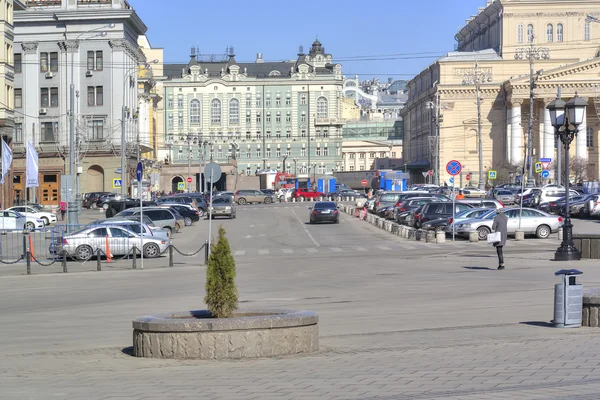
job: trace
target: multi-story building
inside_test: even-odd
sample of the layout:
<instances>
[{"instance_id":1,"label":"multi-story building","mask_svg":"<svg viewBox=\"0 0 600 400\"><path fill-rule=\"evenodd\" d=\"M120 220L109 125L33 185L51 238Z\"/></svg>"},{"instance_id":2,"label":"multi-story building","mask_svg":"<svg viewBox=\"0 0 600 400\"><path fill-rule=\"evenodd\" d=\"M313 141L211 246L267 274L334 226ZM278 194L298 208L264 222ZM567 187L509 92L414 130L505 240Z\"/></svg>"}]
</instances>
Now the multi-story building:
<instances>
[{"instance_id":1,"label":"multi-story building","mask_svg":"<svg viewBox=\"0 0 600 400\"><path fill-rule=\"evenodd\" d=\"M121 178L121 136L125 126L126 182L130 182L134 174L136 153L150 151L149 135L140 135L139 104L137 79L139 65L145 63L146 58L139 48L137 38L145 33L147 28L126 0L28 0L23 10L15 12L15 106L19 116L15 121L14 150L15 155L12 199L24 197L25 144L29 141L34 145L39 155L39 187L35 192L35 198L42 204L55 205L59 203L61 176L66 174L77 175L75 192L106 191L121 191L115 181ZM70 121L75 125L75 146L70 146ZM70 171L70 151L76 155L76 169ZM70 97L70 85L74 86L74 99ZM74 109L69 105L74 100ZM33 196L26 194L31 201Z\"/></svg>"},{"instance_id":2,"label":"multi-story building","mask_svg":"<svg viewBox=\"0 0 600 400\"><path fill-rule=\"evenodd\" d=\"M279 62L265 62L259 52L255 63L237 63L232 47L220 60L214 56L202 56L195 49L187 65L164 65L164 74L169 78L163 82L165 149L160 157L170 164L162 169L161 189L176 191L179 183L186 181L188 176L194 180L190 190L201 190L200 164L202 159L222 163L224 176L216 186L223 189L227 174L252 175L265 170L286 170L301 177L331 174L341 161L342 119L342 66L332 62L332 55L327 53L318 39L306 55L301 48L296 60Z\"/></svg>"},{"instance_id":3,"label":"multi-story building","mask_svg":"<svg viewBox=\"0 0 600 400\"><path fill-rule=\"evenodd\" d=\"M556 161L556 141L547 106L556 96L558 88L562 88L562 97L566 102L577 94L588 101L587 118L572 146L571 158L578 158L588 165L587 178L597 180L600 175L600 154L598 144L598 132L600 125L596 109L600 84L600 60L597 56L600 43L600 24L594 23L594 17L600 16L600 0L577 1L557 0L490 0L457 32L458 50L439 59L409 82L409 99L402 113L405 128L404 157L414 183L423 181L422 172L440 167L440 183L450 180L444 168L449 160L462 161L464 174L471 173L473 182L479 181L479 160L477 92L481 101L482 180L486 178L488 170L497 170L500 180L512 179L523 164L528 143L530 105L533 109L531 143L533 163L540 158L551 158ZM535 80L533 103L530 102L530 61L529 54L533 55ZM436 161L435 142L439 142L439 156ZM555 179L553 162L550 179ZM541 177L536 174L535 179L539 182ZM438 109L442 118L437 120ZM436 131L439 122L439 137Z\"/></svg>"}]
</instances>

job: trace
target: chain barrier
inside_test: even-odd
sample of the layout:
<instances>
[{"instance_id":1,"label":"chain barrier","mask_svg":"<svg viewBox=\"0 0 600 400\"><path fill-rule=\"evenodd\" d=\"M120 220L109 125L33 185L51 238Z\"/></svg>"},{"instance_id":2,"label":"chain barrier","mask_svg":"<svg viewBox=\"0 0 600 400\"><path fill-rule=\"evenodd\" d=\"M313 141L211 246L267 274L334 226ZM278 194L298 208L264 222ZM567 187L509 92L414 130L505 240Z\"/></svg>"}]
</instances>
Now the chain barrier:
<instances>
[{"instance_id":1,"label":"chain barrier","mask_svg":"<svg viewBox=\"0 0 600 400\"><path fill-rule=\"evenodd\" d=\"M9 265L13 265L18 263L24 260L24 258L25 257L21 256L15 261L6 261L0 260L0 264Z\"/></svg>"},{"instance_id":2,"label":"chain barrier","mask_svg":"<svg viewBox=\"0 0 600 400\"><path fill-rule=\"evenodd\" d=\"M205 248L206 244L203 244L199 250L195 252L191 253L184 253L179 250L174 246L173 247L174 250L181 255L185 257L191 257L196 255Z\"/></svg>"},{"instance_id":3,"label":"chain barrier","mask_svg":"<svg viewBox=\"0 0 600 400\"><path fill-rule=\"evenodd\" d=\"M48 263L43 263L37 260L37 258L32 255L31 254L31 258L34 262L43 267L47 267L51 266L57 262L57 259L53 259L52 262Z\"/></svg>"}]
</instances>

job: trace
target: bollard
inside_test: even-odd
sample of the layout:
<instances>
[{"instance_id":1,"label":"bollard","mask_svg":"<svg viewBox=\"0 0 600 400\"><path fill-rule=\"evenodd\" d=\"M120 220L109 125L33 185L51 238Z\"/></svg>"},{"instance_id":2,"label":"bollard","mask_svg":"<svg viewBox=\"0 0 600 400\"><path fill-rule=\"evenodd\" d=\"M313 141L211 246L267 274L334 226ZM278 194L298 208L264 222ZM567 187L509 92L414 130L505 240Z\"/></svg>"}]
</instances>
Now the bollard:
<instances>
[{"instance_id":1,"label":"bollard","mask_svg":"<svg viewBox=\"0 0 600 400\"><path fill-rule=\"evenodd\" d=\"M439 243L445 243L446 241L446 236L445 232L441 231L437 231L439 232L436 232L436 242Z\"/></svg>"},{"instance_id":2,"label":"bollard","mask_svg":"<svg viewBox=\"0 0 600 400\"><path fill-rule=\"evenodd\" d=\"M209 251L208 240L205 240L205 245L204 243L205 251L205 260L204 265L207 265L209 256Z\"/></svg>"},{"instance_id":3,"label":"bollard","mask_svg":"<svg viewBox=\"0 0 600 400\"><path fill-rule=\"evenodd\" d=\"M132 257L133 262L132 263L132 269L137 269L137 250L136 246L133 246L132 253L133 254Z\"/></svg>"},{"instance_id":4,"label":"bollard","mask_svg":"<svg viewBox=\"0 0 600 400\"><path fill-rule=\"evenodd\" d=\"M437 242L436 236L436 232L434 231L427 231L426 236L426 237L428 243L432 243Z\"/></svg>"},{"instance_id":5,"label":"bollard","mask_svg":"<svg viewBox=\"0 0 600 400\"><path fill-rule=\"evenodd\" d=\"M299 202L304 202L305 199L302 197L298 199L301 201Z\"/></svg>"},{"instance_id":6,"label":"bollard","mask_svg":"<svg viewBox=\"0 0 600 400\"><path fill-rule=\"evenodd\" d=\"M292 198L292 202L296 203L294 202L296 202L296 198Z\"/></svg>"},{"instance_id":7,"label":"bollard","mask_svg":"<svg viewBox=\"0 0 600 400\"><path fill-rule=\"evenodd\" d=\"M31 253L32 252L28 251L26 253L26 263L27 275L31 275Z\"/></svg>"},{"instance_id":8,"label":"bollard","mask_svg":"<svg viewBox=\"0 0 600 400\"><path fill-rule=\"evenodd\" d=\"M479 235L478 231L470 231L469 234L469 241L473 243L479 241Z\"/></svg>"},{"instance_id":9,"label":"bollard","mask_svg":"<svg viewBox=\"0 0 600 400\"><path fill-rule=\"evenodd\" d=\"M418 241L422 242L426 242L427 238L427 231L422 229L420 229L418 233Z\"/></svg>"},{"instance_id":10,"label":"bollard","mask_svg":"<svg viewBox=\"0 0 600 400\"><path fill-rule=\"evenodd\" d=\"M174 263L173 262L173 245L169 245L169 252L168 250L169 256L169 267L173 267Z\"/></svg>"},{"instance_id":11,"label":"bollard","mask_svg":"<svg viewBox=\"0 0 600 400\"><path fill-rule=\"evenodd\" d=\"M67 273L68 272L67 267L67 254L66 250L63 250L62 253L62 263L63 273Z\"/></svg>"},{"instance_id":12,"label":"bollard","mask_svg":"<svg viewBox=\"0 0 600 400\"><path fill-rule=\"evenodd\" d=\"M561 227L558 231L558 240L561 241L563 240L563 233L564 233L562 228Z\"/></svg>"},{"instance_id":13,"label":"bollard","mask_svg":"<svg viewBox=\"0 0 600 400\"><path fill-rule=\"evenodd\" d=\"M96 254L97 267L97 271L101 271L102 270L101 263L101 251L102 250L98 249Z\"/></svg>"},{"instance_id":14,"label":"bollard","mask_svg":"<svg viewBox=\"0 0 600 400\"><path fill-rule=\"evenodd\" d=\"M523 241L524 239L524 231L522 230L517 229L515 232L515 241Z\"/></svg>"}]
</instances>

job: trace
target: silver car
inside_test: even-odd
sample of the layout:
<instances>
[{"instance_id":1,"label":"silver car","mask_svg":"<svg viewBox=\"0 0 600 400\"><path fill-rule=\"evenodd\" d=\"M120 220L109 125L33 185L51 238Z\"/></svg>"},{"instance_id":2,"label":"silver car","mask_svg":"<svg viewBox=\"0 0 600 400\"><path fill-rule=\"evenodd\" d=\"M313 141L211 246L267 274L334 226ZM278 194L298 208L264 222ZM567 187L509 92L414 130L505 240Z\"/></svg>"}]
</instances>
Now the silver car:
<instances>
[{"instance_id":1,"label":"silver car","mask_svg":"<svg viewBox=\"0 0 600 400\"><path fill-rule=\"evenodd\" d=\"M499 189L495 189L492 194L492 197L497 200L506 205L510 205L515 203L515 197L513 193L507 190Z\"/></svg>"},{"instance_id":2,"label":"silver car","mask_svg":"<svg viewBox=\"0 0 600 400\"><path fill-rule=\"evenodd\" d=\"M209 208L209 212L208 217L214 218L218 216L225 216L231 219L236 218L236 207L232 197L226 196L214 197L212 203Z\"/></svg>"},{"instance_id":3,"label":"silver car","mask_svg":"<svg viewBox=\"0 0 600 400\"><path fill-rule=\"evenodd\" d=\"M178 232L178 225L180 228L175 216L171 210L167 209L154 207L155 208L148 208L144 207L143 211L143 215L149 217L155 225L155 226L167 229L170 237L173 232ZM140 213L139 207L137 208L132 208L124 210L115 215L114 217L121 218L125 218L134 217L139 219Z\"/></svg>"},{"instance_id":4,"label":"silver car","mask_svg":"<svg viewBox=\"0 0 600 400\"><path fill-rule=\"evenodd\" d=\"M145 223L141 223L137 221L126 219L110 218L112 219L100 220L96 221L89 226L101 225L118 226L137 234L141 234L143 236L160 238L164 240L168 240L169 236L168 230L161 228L153 228L149 226Z\"/></svg>"},{"instance_id":5,"label":"silver car","mask_svg":"<svg viewBox=\"0 0 600 400\"><path fill-rule=\"evenodd\" d=\"M65 249L68 257L72 257L84 261L90 259L101 249L103 256L106 249L107 244L112 255L116 256L129 254L135 246L138 250L143 248L143 253L145 258L156 258L167 249L170 243L168 239L160 238L154 238L146 236L141 236L123 228L115 226L92 226L63 237L60 244L55 248L59 255Z\"/></svg>"},{"instance_id":6,"label":"silver car","mask_svg":"<svg viewBox=\"0 0 600 400\"><path fill-rule=\"evenodd\" d=\"M505 210L506 217L508 217L507 232L510 235L514 235L517 229L523 230L525 234L533 234L540 238L548 238L552 233L556 233L562 227L563 223L562 217L551 215L536 209L526 208L522 208L521 223L519 228L519 218L520 210L516 208ZM492 232L493 219L496 215L496 211L486 215L481 219L474 219L466 220L456 224L456 234L460 236L468 236L470 231L477 231L480 240L485 240L488 234Z\"/></svg>"}]
</instances>

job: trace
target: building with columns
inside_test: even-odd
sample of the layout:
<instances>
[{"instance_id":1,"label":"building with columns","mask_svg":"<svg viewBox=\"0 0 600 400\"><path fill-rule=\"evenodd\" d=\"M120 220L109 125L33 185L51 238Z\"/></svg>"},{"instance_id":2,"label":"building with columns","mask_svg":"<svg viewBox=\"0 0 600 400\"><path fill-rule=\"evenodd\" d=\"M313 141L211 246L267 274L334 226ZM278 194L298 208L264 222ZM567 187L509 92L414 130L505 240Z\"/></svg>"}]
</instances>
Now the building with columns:
<instances>
[{"instance_id":1,"label":"building with columns","mask_svg":"<svg viewBox=\"0 0 600 400\"><path fill-rule=\"evenodd\" d=\"M57 206L60 200L61 177L66 174L76 174L74 191L82 193L97 191L120 192L113 179L121 179L121 143L123 120L125 130L128 183L135 174L135 162L138 152L146 152L152 149L147 127L147 101L140 102L138 83L138 67L147 60L136 41L148 29L126 0L27 0L24 9L15 11L15 105L16 111L14 141L13 190L8 199L35 200L41 204ZM28 141L34 145L39 155L39 187L25 192L25 146ZM70 120L75 122L75 148L70 145ZM69 157L72 151L76 157L76 169L70 172ZM70 108L70 84L75 87L74 110Z\"/></svg>"},{"instance_id":2,"label":"building with columns","mask_svg":"<svg viewBox=\"0 0 600 400\"><path fill-rule=\"evenodd\" d=\"M587 180L597 180L600 176L600 154L598 144L600 121L596 111L600 96L600 25L586 16L600 16L600 0L573 1L561 0L493 0L486 3L456 34L457 51L449 53L435 62L408 83L409 99L403 112L405 133L404 144L404 160L414 182L423 181L422 172L439 165L441 183L450 181L444 168L449 160L458 160L464 165L463 174L472 173L472 182L477 182L479 165L477 95L479 91L481 102L481 124L483 172L487 181L487 170L498 170L499 179L495 182L514 180L524 161L529 138L530 94L530 54L534 54L533 126L531 140L533 163L542 158L553 158L550 180L554 181L557 155L556 144L549 114L545 108L549 102L556 98L557 90L561 88L563 100L567 101L576 94L588 100L587 118L572 146L571 159L579 158L587 164ZM439 141L439 161L437 164L433 143ZM441 117L437 133L436 108L432 104L439 106ZM543 183L540 174L534 174L537 183Z\"/></svg>"}]
</instances>

